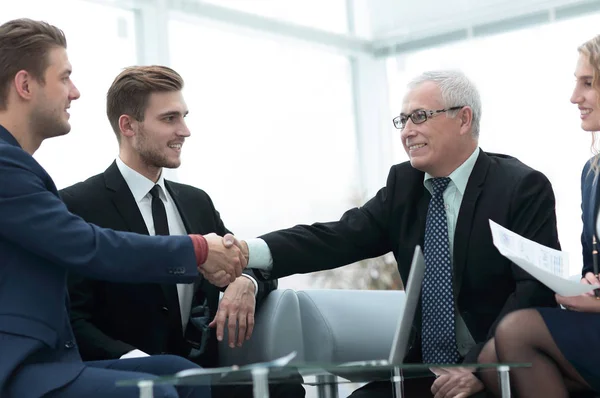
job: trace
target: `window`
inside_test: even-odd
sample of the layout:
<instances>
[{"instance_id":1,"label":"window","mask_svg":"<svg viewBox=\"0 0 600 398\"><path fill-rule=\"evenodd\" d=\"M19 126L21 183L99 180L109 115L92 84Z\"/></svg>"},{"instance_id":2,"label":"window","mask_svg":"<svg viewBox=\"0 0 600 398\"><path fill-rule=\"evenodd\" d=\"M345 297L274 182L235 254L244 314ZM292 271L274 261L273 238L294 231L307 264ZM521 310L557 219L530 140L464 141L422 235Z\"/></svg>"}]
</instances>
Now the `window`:
<instances>
[{"instance_id":1,"label":"window","mask_svg":"<svg viewBox=\"0 0 600 398\"><path fill-rule=\"evenodd\" d=\"M306 47L295 46L262 37L245 36L215 28L174 21L170 24L171 64L186 81L184 93L190 111L188 122L192 135L185 143L181 166L176 173L181 181L204 189L213 199L227 226L239 236L250 237L297 224L338 219L344 211L352 205L356 179L354 125L348 60L344 57ZM186 44L194 42L193 48Z\"/></svg>"},{"instance_id":2,"label":"window","mask_svg":"<svg viewBox=\"0 0 600 398\"><path fill-rule=\"evenodd\" d=\"M69 59L73 67L72 79L81 92L81 98L71 105L71 132L66 136L46 141L36 153L35 157L46 169L53 178L59 189L80 181L105 170L118 153L117 141L108 121L105 109L106 94L113 80L123 68L136 63L136 49L133 12L113 7L77 0L58 0L50 2L45 0L26 0L18 2L3 2L0 6L1 23L25 16L32 19L44 20L63 30L67 38Z\"/></svg>"},{"instance_id":3,"label":"window","mask_svg":"<svg viewBox=\"0 0 600 398\"><path fill-rule=\"evenodd\" d=\"M338 33L348 33L348 28L347 19L346 0L305 0L301 1L293 0L203 0L206 2L212 3L216 5L291 23Z\"/></svg>"}]
</instances>

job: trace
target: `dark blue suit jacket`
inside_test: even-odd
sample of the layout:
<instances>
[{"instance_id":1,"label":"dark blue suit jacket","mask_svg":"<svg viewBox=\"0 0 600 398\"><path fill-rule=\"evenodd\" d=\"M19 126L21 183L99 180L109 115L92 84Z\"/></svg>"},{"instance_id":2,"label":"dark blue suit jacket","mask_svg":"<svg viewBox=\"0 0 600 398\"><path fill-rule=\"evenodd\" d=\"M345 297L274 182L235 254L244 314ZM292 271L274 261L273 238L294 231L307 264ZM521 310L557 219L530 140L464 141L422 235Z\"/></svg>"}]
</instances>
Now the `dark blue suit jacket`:
<instances>
[{"instance_id":1,"label":"dark blue suit jacket","mask_svg":"<svg viewBox=\"0 0 600 398\"><path fill-rule=\"evenodd\" d=\"M593 236L596 232L596 220L598 212L598 206L600 202L598 199L600 195L599 189L598 178L591 167L593 160L597 157L594 157L587 162L584 167L582 172L581 179L582 205L582 213L583 229L581 237L583 256L583 263L582 276L589 272L593 272L592 243Z\"/></svg>"},{"instance_id":2,"label":"dark blue suit jacket","mask_svg":"<svg viewBox=\"0 0 600 398\"><path fill-rule=\"evenodd\" d=\"M60 199L52 179L35 159L21 148L12 135L0 125L0 396L7 396L9 389L12 396L42 396L47 392L65 385L78 376L85 366L80 357L69 321L66 277L68 271L74 271L87 277L115 282L162 283L192 283L198 275L192 241L188 236L152 237L100 228L70 213Z\"/></svg>"}]
</instances>

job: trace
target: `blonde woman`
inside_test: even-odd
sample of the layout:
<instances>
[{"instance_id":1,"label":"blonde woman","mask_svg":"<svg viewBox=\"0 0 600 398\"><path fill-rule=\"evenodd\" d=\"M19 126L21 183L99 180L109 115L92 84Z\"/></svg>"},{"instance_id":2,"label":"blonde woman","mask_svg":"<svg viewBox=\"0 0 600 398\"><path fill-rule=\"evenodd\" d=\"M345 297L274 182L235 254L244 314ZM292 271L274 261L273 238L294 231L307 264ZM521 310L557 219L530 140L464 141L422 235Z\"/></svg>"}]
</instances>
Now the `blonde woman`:
<instances>
[{"instance_id":1,"label":"blonde woman","mask_svg":"<svg viewBox=\"0 0 600 398\"><path fill-rule=\"evenodd\" d=\"M500 362L513 363L531 363L532 367L511 370L511 381L516 397L543 397L548 398L569 397L569 393L586 391L600 393L600 301L590 294L573 297L556 296L557 302L564 306L566 310L546 308L520 310L507 315L500 323L495 334L495 351ZM581 126L584 131L593 132L600 131L600 34L579 47L579 57L575 72L576 84L570 101L580 109ZM600 284L593 272L592 242L597 233L596 223L600 198L600 185L597 180L600 173L599 156L595 156L586 163L581 176L583 223L582 243L584 263L581 283ZM489 390L497 392L497 381L483 374L484 382ZM486 349L492 349L490 344Z\"/></svg>"}]
</instances>

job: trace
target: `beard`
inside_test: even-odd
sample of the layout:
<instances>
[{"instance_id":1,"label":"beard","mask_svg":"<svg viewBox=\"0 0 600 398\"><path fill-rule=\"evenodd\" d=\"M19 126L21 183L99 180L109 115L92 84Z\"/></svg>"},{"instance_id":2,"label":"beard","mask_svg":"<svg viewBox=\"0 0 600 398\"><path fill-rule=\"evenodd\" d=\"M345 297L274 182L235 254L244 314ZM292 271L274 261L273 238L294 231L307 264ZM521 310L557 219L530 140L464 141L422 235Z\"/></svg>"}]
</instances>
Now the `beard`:
<instances>
[{"instance_id":1,"label":"beard","mask_svg":"<svg viewBox=\"0 0 600 398\"><path fill-rule=\"evenodd\" d=\"M167 155L164 153L167 149L158 147L149 137L150 134L141 126L137 136L138 138L135 144L134 149L138 154L143 163L151 167L160 168L176 168L180 166L180 160L174 161L169 159Z\"/></svg>"},{"instance_id":2,"label":"beard","mask_svg":"<svg viewBox=\"0 0 600 398\"><path fill-rule=\"evenodd\" d=\"M46 108L38 108L33 110L30 116L30 126L32 131L37 135L45 139L64 135L70 132L71 127L68 121L63 118L62 113L62 108L61 110Z\"/></svg>"}]
</instances>

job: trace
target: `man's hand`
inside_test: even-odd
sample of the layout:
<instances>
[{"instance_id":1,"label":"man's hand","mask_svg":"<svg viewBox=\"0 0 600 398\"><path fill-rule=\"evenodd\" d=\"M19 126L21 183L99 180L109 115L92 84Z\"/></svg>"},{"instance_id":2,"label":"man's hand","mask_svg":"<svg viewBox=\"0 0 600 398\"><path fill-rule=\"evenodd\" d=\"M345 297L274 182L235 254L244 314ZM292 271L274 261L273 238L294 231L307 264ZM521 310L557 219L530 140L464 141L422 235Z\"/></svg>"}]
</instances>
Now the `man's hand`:
<instances>
[{"instance_id":1,"label":"man's hand","mask_svg":"<svg viewBox=\"0 0 600 398\"><path fill-rule=\"evenodd\" d=\"M198 267L202 275L211 283L219 287L223 287L233 282L242 274L242 270L246 267L247 262L239 248L232 243L229 247L225 247L223 242L226 240L235 240L232 234L227 234L222 238L212 233L204 236L208 245L208 254L206 262Z\"/></svg>"},{"instance_id":2,"label":"man's hand","mask_svg":"<svg viewBox=\"0 0 600 398\"><path fill-rule=\"evenodd\" d=\"M242 240L241 241L237 239L234 235L230 234L226 234L223 238L223 243L226 248L228 248L234 245L240 250L245 259L247 264L249 261L249 250L246 241Z\"/></svg>"},{"instance_id":3,"label":"man's hand","mask_svg":"<svg viewBox=\"0 0 600 398\"><path fill-rule=\"evenodd\" d=\"M473 370L465 367L460 367L456 368L432 368L430 369L437 377L431 388L431 391L435 398L463 398L468 397L484 389L483 383L473 374Z\"/></svg>"},{"instance_id":4,"label":"man's hand","mask_svg":"<svg viewBox=\"0 0 600 398\"><path fill-rule=\"evenodd\" d=\"M254 283L249 279L245 277L238 277L235 281L228 286L220 302L217 314L209 326L218 328L216 332L218 341L222 342L225 324L227 321L228 335L228 341L231 348L235 348L236 324L238 329L237 340L237 346L241 347L245 338L247 341L251 337L254 326L255 302L256 304Z\"/></svg>"}]
</instances>

